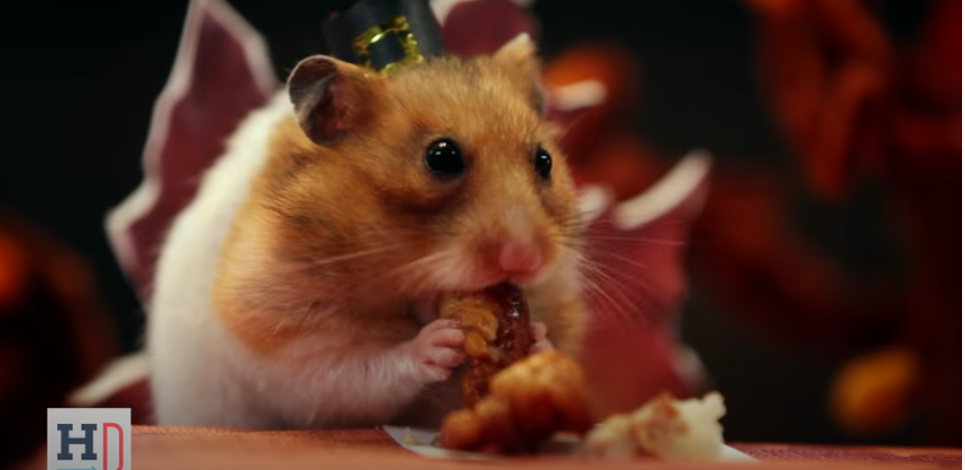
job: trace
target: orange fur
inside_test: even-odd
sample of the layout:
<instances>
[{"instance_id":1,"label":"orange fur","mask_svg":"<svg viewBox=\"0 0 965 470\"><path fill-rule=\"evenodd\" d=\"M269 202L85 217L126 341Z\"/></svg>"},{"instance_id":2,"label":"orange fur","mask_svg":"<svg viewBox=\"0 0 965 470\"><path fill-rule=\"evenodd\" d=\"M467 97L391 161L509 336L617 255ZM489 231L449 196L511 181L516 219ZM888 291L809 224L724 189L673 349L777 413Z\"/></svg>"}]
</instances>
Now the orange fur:
<instances>
[{"instance_id":1,"label":"orange fur","mask_svg":"<svg viewBox=\"0 0 965 470\"><path fill-rule=\"evenodd\" d=\"M480 269L486 244L529 226L544 260L558 260L577 237L575 191L561 153L552 140L549 129L539 118L535 56L516 45L492 57L473 59L443 58L400 69L386 78L378 78L340 62L339 86L353 91L337 97L348 112L337 124L346 128L336 141L324 146L312 143L293 116L278 124L270 145L268 164L258 179L224 246L213 301L221 321L236 337L259 355L275 354L294 340L324 333L343 335L348 345L354 335L383 335L386 342L400 342L419 331L406 302L435 289L430 279L435 263L411 264L445 248L467 253L467 269ZM441 136L457 140L467 160L465 176L443 181L424 169L424 148ZM550 182L539 183L532 168L532 157L539 143L554 157ZM554 331L554 325L580 325L581 307L560 309L563 319L549 322L551 340L556 334L565 345L578 343ZM515 211L523 225L509 225L506 214ZM551 277L544 290L560 282ZM562 297L564 304L576 302L572 296Z\"/></svg>"}]
</instances>

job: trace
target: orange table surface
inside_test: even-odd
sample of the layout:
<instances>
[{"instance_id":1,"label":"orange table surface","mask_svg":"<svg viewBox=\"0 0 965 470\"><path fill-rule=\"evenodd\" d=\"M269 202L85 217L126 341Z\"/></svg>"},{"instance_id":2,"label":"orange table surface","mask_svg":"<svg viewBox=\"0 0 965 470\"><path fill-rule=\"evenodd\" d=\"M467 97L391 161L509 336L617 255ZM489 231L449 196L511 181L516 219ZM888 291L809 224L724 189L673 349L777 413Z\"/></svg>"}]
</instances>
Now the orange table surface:
<instances>
[{"instance_id":1,"label":"orange table surface","mask_svg":"<svg viewBox=\"0 0 965 470\"><path fill-rule=\"evenodd\" d=\"M397 445L387 434L380 430L278 431L242 431L205 428L188 428L133 426L131 468L138 470L165 469L225 469L236 470L259 469L379 469L427 469L458 468L463 469L502 468L566 470L580 468L620 469L641 468L666 468L689 469L716 468L747 469L776 468L820 468L827 470L873 468L914 468L961 467L961 449L860 447L782 444L733 443L729 445L763 461L746 463L664 462L643 459L631 462L586 461L561 457L522 457L493 462L431 459L417 455ZM45 468L42 452L40 458L27 468Z\"/></svg>"}]
</instances>

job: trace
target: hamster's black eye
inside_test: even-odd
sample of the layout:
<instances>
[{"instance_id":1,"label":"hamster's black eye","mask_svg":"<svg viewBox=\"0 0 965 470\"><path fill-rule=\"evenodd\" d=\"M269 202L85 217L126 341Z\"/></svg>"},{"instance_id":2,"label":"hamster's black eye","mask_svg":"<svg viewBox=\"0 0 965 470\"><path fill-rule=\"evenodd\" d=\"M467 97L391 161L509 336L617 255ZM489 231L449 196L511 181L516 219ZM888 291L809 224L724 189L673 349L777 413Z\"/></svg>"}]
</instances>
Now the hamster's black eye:
<instances>
[{"instance_id":1,"label":"hamster's black eye","mask_svg":"<svg viewBox=\"0 0 965 470\"><path fill-rule=\"evenodd\" d=\"M549 179L552 167L552 158L549 153L541 146L539 146L536 152L534 160L534 169L539 177L544 180Z\"/></svg>"},{"instance_id":2,"label":"hamster's black eye","mask_svg":"<svg viewBox=\"0 0 965 470\"><path fill-rule=\"evenodd\" d=\"M429 145L426 151L425 158L425 166L432 172L441 176L459 176L464 170L465 164L461 150L455 142L449 139L440 139Z\"/></svg>"}]
</instances>

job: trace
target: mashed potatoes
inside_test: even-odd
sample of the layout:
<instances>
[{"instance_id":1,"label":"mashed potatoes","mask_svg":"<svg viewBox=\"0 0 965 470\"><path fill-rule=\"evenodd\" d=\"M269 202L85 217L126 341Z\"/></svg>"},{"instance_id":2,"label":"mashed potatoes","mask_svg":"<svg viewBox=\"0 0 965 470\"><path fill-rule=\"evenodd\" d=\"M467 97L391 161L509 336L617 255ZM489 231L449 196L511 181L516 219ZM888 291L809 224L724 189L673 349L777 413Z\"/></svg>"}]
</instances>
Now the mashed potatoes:
<instances>
[{"instance_id":1,"label":"mashed potatoes","mask_svg":"<svg viewBox=\"0 0 965 470\"><path fill-rule=\"evenodd\" d=\"M685 400L676 400L665 394L650 401L632 413L613 415L593 429L587 436L580 451L590 456L614 459L628 459L646 455L667 460L717 460L723 450L723 429L719 421L727 413L720 393L713 392L703 397Z\"/></svg>"}]
</instances>

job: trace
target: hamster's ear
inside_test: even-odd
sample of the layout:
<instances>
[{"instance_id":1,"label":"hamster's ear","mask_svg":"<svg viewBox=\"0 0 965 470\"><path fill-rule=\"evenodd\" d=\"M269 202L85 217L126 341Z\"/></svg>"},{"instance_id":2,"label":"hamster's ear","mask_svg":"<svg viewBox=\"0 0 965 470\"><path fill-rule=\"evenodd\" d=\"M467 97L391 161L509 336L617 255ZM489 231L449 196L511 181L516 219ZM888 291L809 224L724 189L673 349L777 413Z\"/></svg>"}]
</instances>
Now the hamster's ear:
<instances>
[{"instance_id":1,"label":"hamster's ear","mask_svg":"<svg viewBox=\"0 0 965 470\"><path fill-rule=\"evenodd\" d=\"M541 62L537 54L536 45L527 33L521 33L500 48L493 56L494 61L511 77L524 94L529 97L534 108L543 116L547 104L546 93L542 85Z\"/></svg>"},{"instance_id":2,"label":"hamster's ear","mask_svg":"<svg viewBox=\"0 0 965 470\"><path fill-rule=\"evenodd\" d=\"M301 60L290 75L288 82L288 93L300 126L309 139L319 145L328 146L334 145L344 134L365 122L365 116L370 112L372 99L371 80L359 67L328 56L317 55Z\"/></svg>"}]
</instances>

